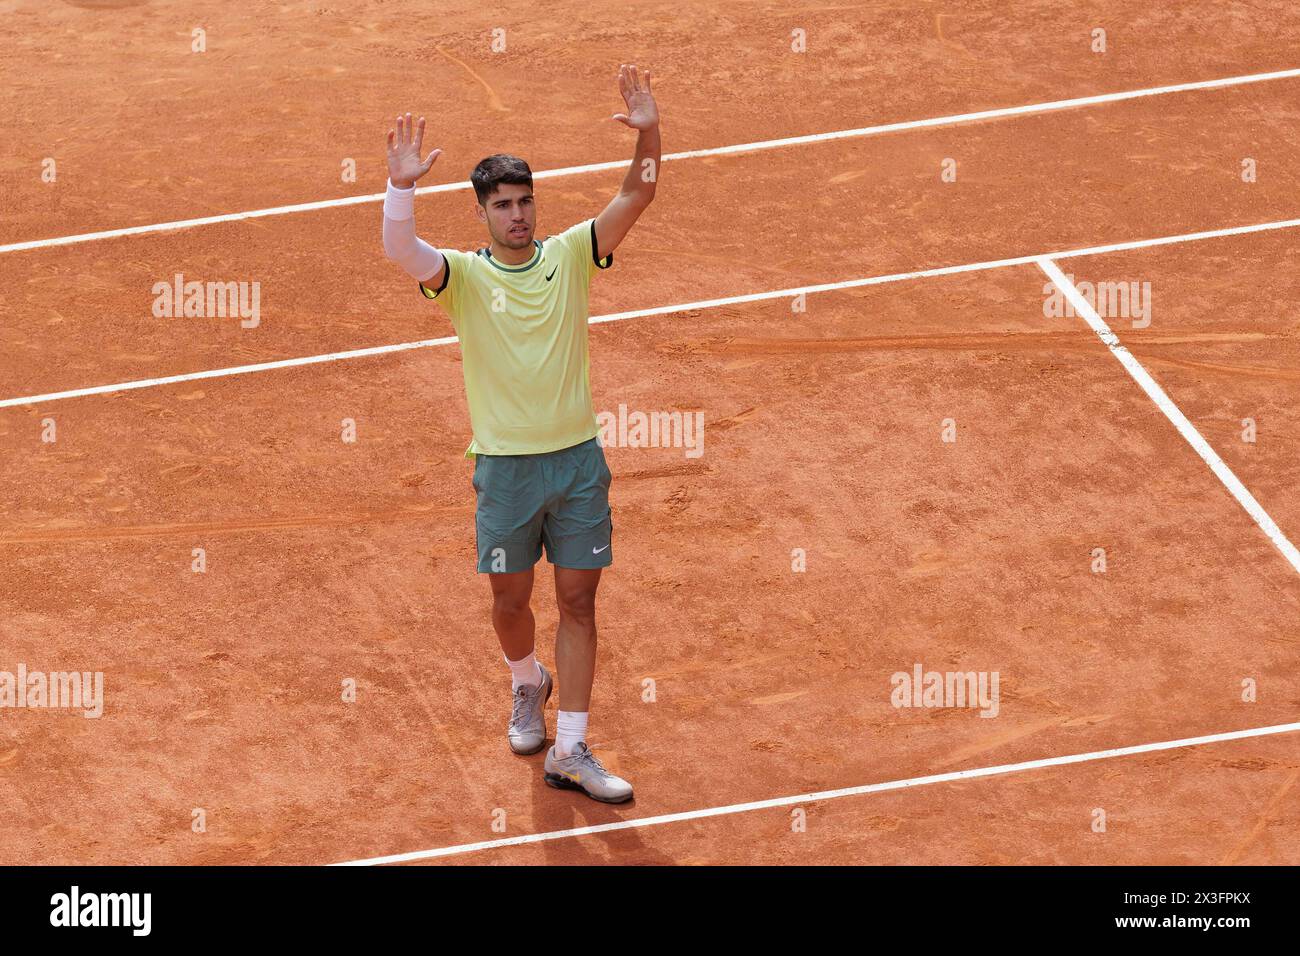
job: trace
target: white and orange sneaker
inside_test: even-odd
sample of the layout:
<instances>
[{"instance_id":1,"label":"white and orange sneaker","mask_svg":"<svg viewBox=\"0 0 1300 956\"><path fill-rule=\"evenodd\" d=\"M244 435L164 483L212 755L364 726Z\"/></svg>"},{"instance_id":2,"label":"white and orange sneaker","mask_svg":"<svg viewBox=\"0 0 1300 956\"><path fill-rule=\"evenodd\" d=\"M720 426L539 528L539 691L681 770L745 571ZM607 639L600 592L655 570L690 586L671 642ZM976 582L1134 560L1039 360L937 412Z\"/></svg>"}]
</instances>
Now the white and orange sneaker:
<instances>
[{"instance_id":1,"label":"white and orange sneaker","mask_svg":"<svg viewBox=\"0 0 1300 956\"><path fill-rule=\"evenodd\" d=\"M606 770L584 742L579 742L576 749L566 757L558 757L554 746L548 751L544 765L544 779L547 784L558 789L579 789L594 800L609 803L623 803L633 798L633 789L630 783Z\"/></svg>"},{"instance_id":2,"label":"white and orange sneaker","mask_svg":"<svg viewBox=\"0 0 1300 956\"><path fill-rule=\"evenodd\" d=\"M545 746L546 732L544 709L553 687L553 681L549 672L538 662L542 678L539 685L522 685L514 692L511 718L508 727L507 735L511 749L517 754L526 755L538 752Z\"/></svg>"}]
</instances>

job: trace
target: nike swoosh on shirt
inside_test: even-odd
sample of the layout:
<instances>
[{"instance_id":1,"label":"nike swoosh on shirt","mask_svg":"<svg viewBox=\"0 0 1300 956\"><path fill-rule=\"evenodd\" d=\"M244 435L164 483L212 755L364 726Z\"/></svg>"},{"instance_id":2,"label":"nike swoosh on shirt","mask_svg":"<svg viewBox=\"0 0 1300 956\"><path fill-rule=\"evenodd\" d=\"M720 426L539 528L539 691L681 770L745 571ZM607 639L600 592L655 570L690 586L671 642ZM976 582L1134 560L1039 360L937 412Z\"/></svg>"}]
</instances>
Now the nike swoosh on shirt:
<instances>
[{"instance_id":1,"label":"nike swoosh on shirt","mask_svg":"<svg viewBox=\"0 0 1300 956\"><path fill-rule=\"evenodd\" d=\"M609 548L609 545L607 545L598 549L593 547L593 554L598 554Z\"/></svg>"},{"instance_id":2,"label":"nike swoosh on shirt","mask_svg":"<svg viewBox=\"0 0 1300 956\"><path fill-rule=\"evenodd\" d=\"M545 280L549 282L552 278L558 269L558 265L550 274L545 277Z\"/></svg>"}]
</instances>

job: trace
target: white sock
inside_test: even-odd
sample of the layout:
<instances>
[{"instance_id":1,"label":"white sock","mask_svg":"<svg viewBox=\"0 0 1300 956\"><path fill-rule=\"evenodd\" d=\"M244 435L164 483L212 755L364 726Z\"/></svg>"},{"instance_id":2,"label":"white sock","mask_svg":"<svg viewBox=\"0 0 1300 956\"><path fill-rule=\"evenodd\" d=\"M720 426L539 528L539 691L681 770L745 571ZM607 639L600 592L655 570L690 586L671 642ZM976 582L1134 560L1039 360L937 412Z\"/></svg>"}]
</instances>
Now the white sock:
<instances>
[{"instance_id":1,"label":"white sock","mask_svg":"<svg viewBox=\"0 0 1300 956\"><path fill-rule=\"evenodd\" d=\"M540 666L536 660L535 652L530 652L525 658L518 661L511 661L503 656L512 673L512 692L523 686L539 686L542 679L542 674Z\"/></svg>"},{"instance_id":2,"label":"white sock","mask_svg":"<svg viewBox=\"0 0 1300 956\"><path fill-rule=\"evenodd\" d=\"M555 749L558 757L565 757L571 754L576 748L577 744L584 741L588 722L588 712L571 712L562 710L558 711Z\"/></svg>"}]
</instances>

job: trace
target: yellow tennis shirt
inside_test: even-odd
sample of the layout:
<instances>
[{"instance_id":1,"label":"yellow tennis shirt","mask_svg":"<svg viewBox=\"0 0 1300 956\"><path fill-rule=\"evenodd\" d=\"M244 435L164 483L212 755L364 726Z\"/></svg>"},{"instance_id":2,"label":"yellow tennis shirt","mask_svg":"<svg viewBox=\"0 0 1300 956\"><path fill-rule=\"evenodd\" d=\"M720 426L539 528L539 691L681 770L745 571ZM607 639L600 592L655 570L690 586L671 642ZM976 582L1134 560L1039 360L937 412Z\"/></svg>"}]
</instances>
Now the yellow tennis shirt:
<instances>
[{"instance_id":1,"label":"yellow tennis shirt","mask_svg":"<svg viewBox=\"0 0 1300 956\"><path fill-rule=\"evenodd\" d=\"M419 285L425 297L438 300L449 316L460 343L465 387L473 437L465 456L532 454L554 451L587 441L598 433L590 383L588 342L589 284L596 271L612 265L612 253L600 260L596 258L594 218L534 244L533 258L519 266L503 265L485 248L473 253L441 249L448 266L442 287L435 290Z\"/></svg>"}]
</instances>

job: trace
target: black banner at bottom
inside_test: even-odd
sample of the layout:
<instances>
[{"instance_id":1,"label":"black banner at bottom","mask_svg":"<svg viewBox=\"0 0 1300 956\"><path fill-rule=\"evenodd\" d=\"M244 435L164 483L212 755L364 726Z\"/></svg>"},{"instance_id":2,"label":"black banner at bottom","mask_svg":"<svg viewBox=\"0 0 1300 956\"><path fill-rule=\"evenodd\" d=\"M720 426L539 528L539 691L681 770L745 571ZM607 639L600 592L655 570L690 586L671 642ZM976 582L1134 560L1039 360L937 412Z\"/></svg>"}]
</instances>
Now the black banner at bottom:
<instances>
[{"instance_id":1,"label":"black banner at bottom","mask_svg":"<svg viewBox=\"0 0 1300 956\"><path fill-rule=\"evenodd\" d=\"M839 927L867 935L909 927L917 941L948 940L971 943L1048 932L1059 938L1211 939L1223 943L1285 932L1292 923L1293 868L690 868L402 867L381 868L0 868L0 913L7 942L77 936L76 943L147 940L376 942L432 928L462 936L480 932L485 943L515 937L521 924L547 926L559 939L598 931L611 939L682 939L659 935L709 924L733 940L771 941L787 932L806 937Z\"/></svg>"}]
</instances>

